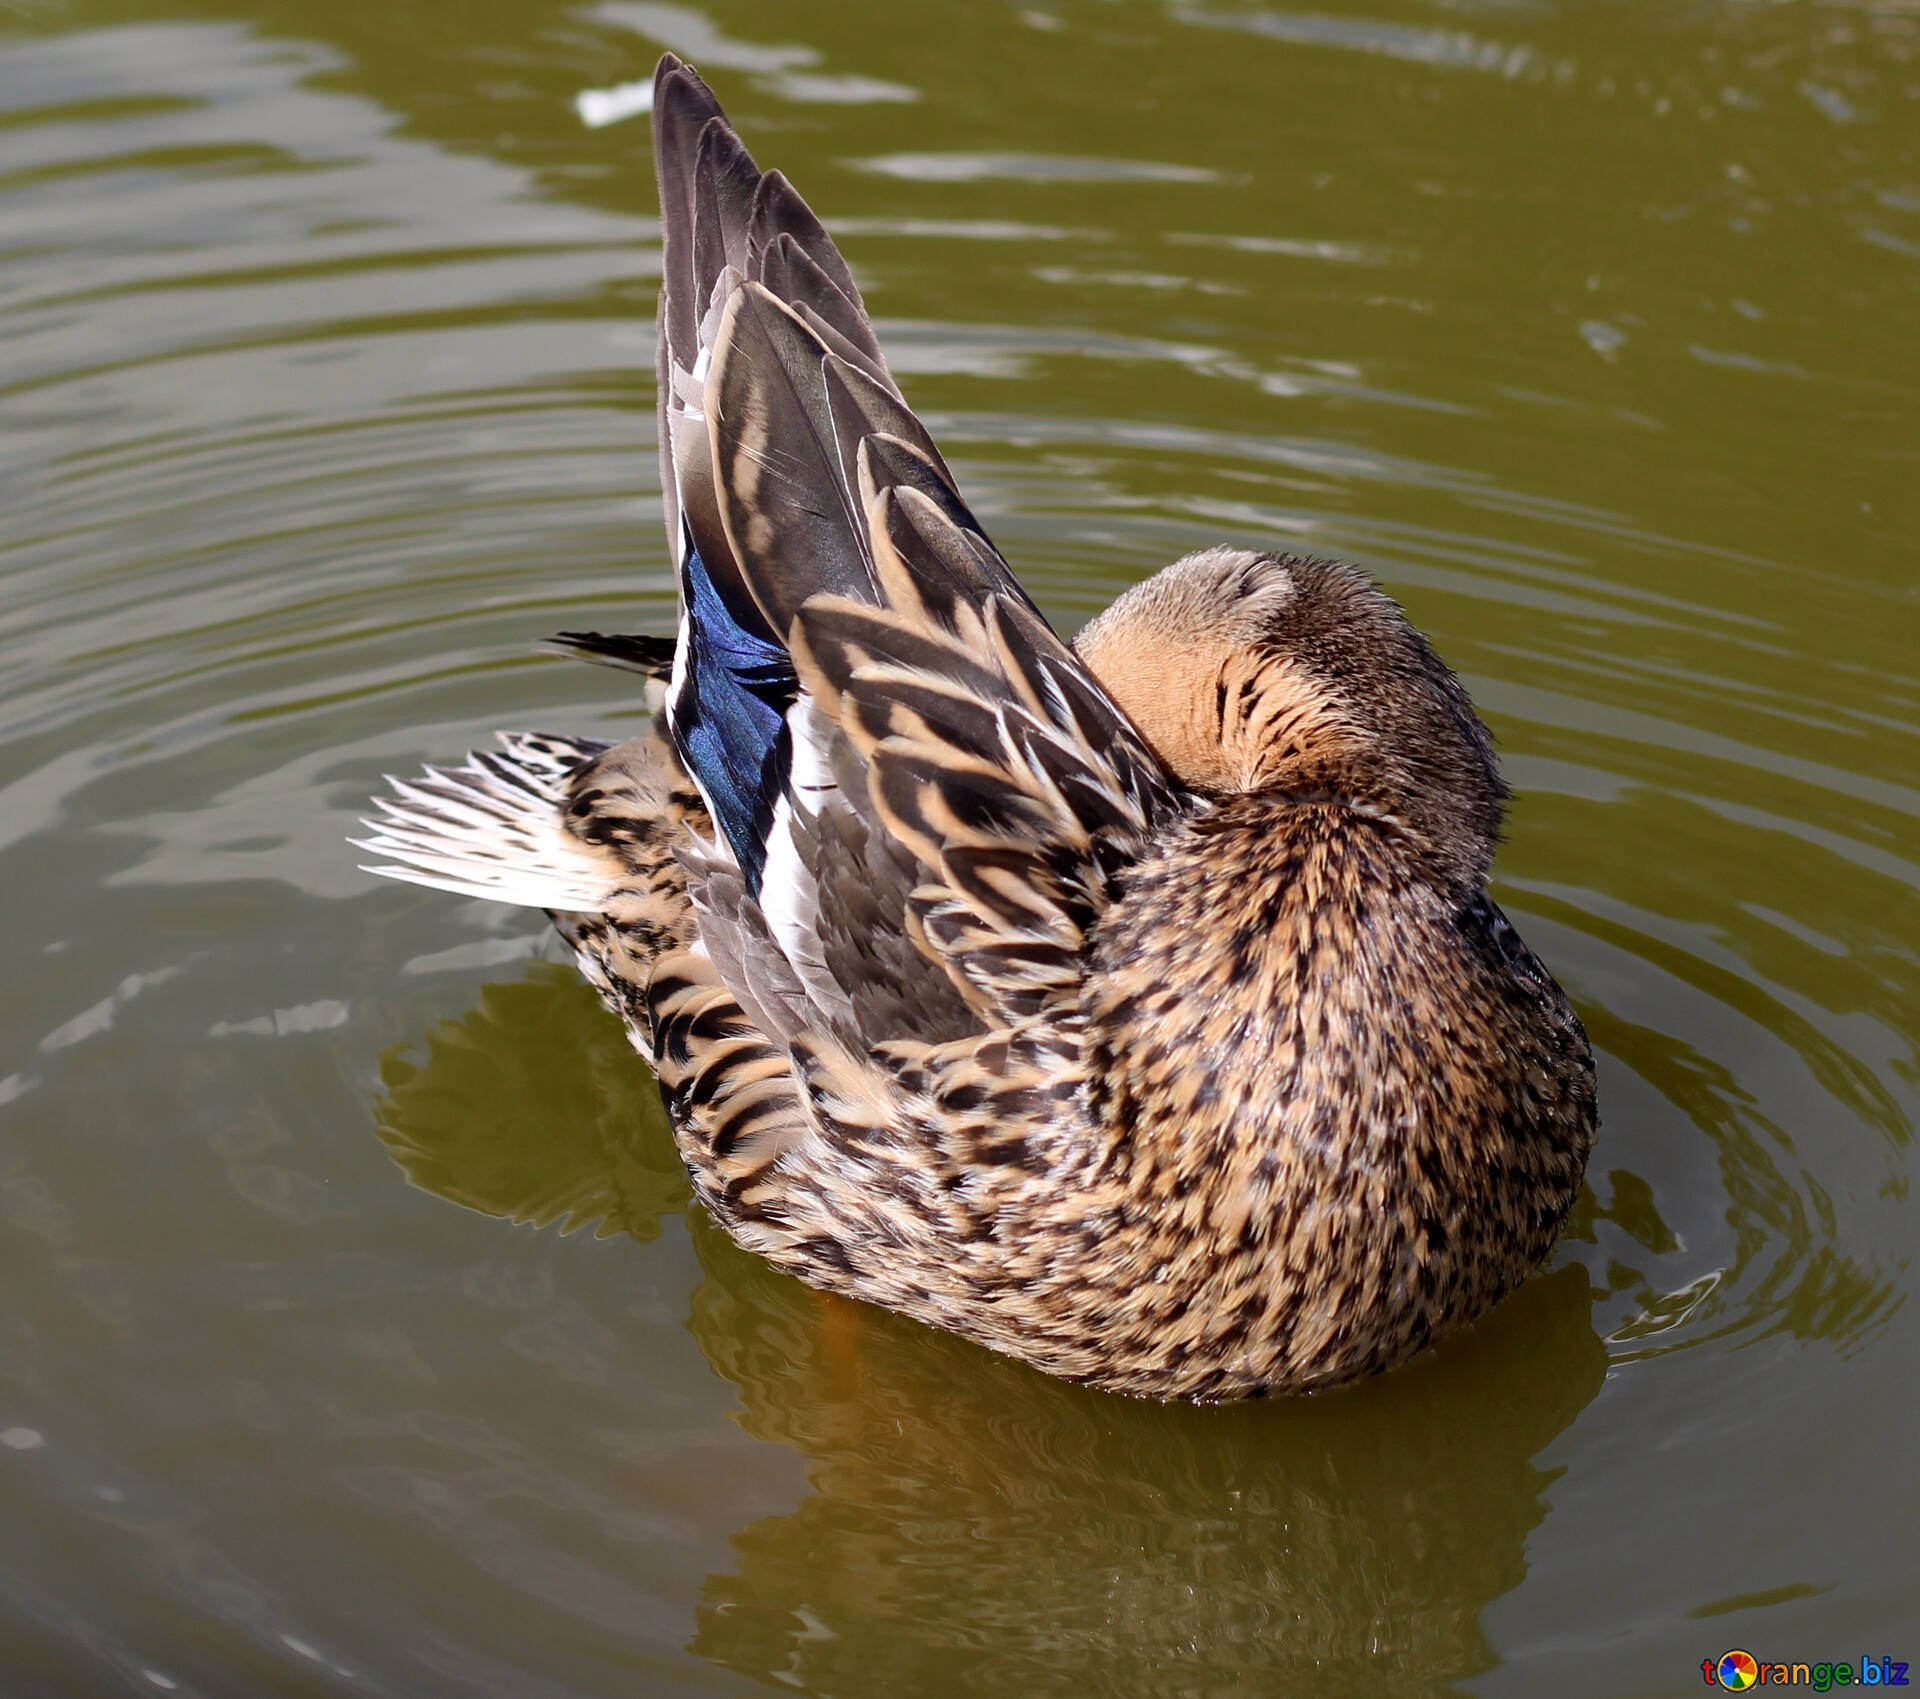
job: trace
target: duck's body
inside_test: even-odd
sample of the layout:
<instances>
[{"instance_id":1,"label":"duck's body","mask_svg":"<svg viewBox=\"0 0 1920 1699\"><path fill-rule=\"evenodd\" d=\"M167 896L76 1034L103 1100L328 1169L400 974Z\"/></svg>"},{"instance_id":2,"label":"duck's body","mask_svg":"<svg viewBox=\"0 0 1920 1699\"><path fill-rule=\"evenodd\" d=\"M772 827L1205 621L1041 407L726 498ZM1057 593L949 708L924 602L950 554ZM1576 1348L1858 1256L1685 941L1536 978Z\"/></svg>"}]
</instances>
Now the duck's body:
<instances>
[{"instance_id":1,"label":"duck's body","mask_svg":"<svg viewBox=\"0 0 1920 1699\"><path fill-rule=\"evenodd\" d=\"M897 1309L1058 1374L1149 1397L1225 1398L1308 1389L1393 1364L1489 1306L1541 1261L1573 1202L1595 1126L1591 1058L1577 1018L1484 889L1503 796L1486 735L1457 682L1392 604L1349 567L1231 549L1190 557L1122 598L1069 648L1051 633L967 510L930 440L898 396L839 253L784 180L757 173L698 77L669 58L658 73L655 121L663 203L662 442L683 609L678 643L585 638L576 645L656 675L666 705L647 736L613 747L531 738L400 790L373 840L400 876L545 907L658 1073L699 1198L740 1242L815 1284Z\"/></svg>"}]
</instances>

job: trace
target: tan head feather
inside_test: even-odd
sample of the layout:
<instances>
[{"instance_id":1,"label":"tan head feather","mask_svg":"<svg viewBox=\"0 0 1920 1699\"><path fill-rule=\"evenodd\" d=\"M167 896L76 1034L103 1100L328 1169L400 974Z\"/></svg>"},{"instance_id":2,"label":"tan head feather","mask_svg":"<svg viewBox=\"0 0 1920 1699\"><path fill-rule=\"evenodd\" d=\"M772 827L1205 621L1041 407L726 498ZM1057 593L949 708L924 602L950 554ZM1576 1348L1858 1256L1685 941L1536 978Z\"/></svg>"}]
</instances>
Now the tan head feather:
<instances>
[{"instance_id":1,"label":"tan head feather","mask_svg":"<svg viewBox=\"0 0 1920 1699\"><path fill-rule=\"evenodd\" d=\"M1486 876L1505 796L1486 731L1458 680L1394 603L1354 568L1335 562L1222 547L1189 556L1127 592L1080 632L1074 648L1180 782L1208 796L1267 790L1329 797L1402 825L1445 882L1470 886Z\"/></svg>"},{"instance_id":2,"label":"tan head feather","mask_svg":"<svg viewBox=\"0 0 1920 1699\"><path fill-rule=\"evenodd\" d=\"M1333 696L1309 672L1273 648L1269 637L1300 592L1286 561L1224 546L1190 556L1129 591L1080 631L1074 649L1141 730L1158 756L1183 783L1206 793L1235 792L1284 785L1292 768L1351 743L1355 731Z\"/></svg>"}]
</instances>

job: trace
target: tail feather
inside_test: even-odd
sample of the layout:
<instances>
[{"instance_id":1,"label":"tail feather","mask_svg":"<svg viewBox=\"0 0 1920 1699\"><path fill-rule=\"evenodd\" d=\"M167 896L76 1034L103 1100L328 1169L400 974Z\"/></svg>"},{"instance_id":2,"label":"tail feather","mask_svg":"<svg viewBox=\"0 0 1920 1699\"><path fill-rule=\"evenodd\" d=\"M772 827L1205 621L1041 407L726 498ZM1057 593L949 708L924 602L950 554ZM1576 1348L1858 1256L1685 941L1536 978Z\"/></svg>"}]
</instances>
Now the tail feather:
<instances>
[{"instance_id":1,"label":"tail feather","mask_svg":"<svg viewBox=\"0 0 1920 1699\"><path fill-rule=\"evenodd\" d=\"M477 751L460 767L428 770L412 781L388 776L391 795L375 798L376 815L365 820L372 836L350 841L372 855L393 858L362 868L368 872L468 896L564 912L599 913L618 883L618 870L605 853L566 832L569 784L579 767L609 746L598 741L538 734L501 733L502 752Z\"/></svg>"}]
</instances>

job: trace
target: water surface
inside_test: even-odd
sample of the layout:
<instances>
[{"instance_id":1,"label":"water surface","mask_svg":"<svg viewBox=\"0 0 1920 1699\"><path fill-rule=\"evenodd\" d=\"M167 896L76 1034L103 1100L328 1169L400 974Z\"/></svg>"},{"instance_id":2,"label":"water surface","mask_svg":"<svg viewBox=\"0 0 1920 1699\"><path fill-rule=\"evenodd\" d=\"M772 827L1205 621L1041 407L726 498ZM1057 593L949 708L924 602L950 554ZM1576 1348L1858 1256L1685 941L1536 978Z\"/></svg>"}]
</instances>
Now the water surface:
<instances>
[{"instance_id":1,"label":"water surface","mask_svg":"<svg viewBox=\"0 0 1920 1699\"><path fill-rule=\"evenodd\" d=\"M1677 1693L1728 1646L1794 1659L1920 1656L1910 1179L1920 1066L1920 13L1902 0L1243 4L491 4L446 8L74 0L0 21L0 935L0 1674L29 1694L1183 1693ZM618 677L537 652L553 629L661 625L670 612L650 416L656 241L644 120L585 127L574 98L644 76L663 46L695 57L748 134L841 232L900 376L1007 555L1064 628L1188 547L1224 539L1353 558L1400 597L1475 691L1519 790L1497 893L1576 998L1599 1049L1605 1127L1574 1229L1548 1272L1433 1359L1341 1395L1231 1412L1142 1408L1075 1389L769 1273L692 1211L647 1077L529 914L370 880L342 842L383 772L456 755L505 726L620 735L639 715Z\"/></svg>"}]
</instances>

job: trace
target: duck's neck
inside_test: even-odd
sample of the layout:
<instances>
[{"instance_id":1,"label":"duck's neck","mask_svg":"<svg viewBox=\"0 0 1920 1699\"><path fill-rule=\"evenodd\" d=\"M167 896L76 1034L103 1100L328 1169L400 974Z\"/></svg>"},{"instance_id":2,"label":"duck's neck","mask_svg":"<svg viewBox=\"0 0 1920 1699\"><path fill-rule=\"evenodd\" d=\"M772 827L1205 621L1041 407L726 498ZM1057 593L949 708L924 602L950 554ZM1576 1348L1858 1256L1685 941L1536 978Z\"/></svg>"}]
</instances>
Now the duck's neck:
<instances>
[{"instance_id":1,"label":"duck's neck","mask_svg":"<svg viewBox=\"0 0 1920 1699\"><path fill-rule=\"evenodd\" d=\"M1198 813L1132 869L1096 932L1089 1023L1097 1051L1089 1072L1113 1081L1115 1123L1145 1116L1183 1142L1245 1146L1238 1120L1255 1105L1300 1104L1319 1091L1334 1092L1336 1072L1364 1073L1377 1065L1382 1033L1381 1005L1405 997L1402 946L1409 924L1444 907L1409 862L1399 828L1340 797L1261 795L1224 800Z\"/></svg>"}]
</instances>

